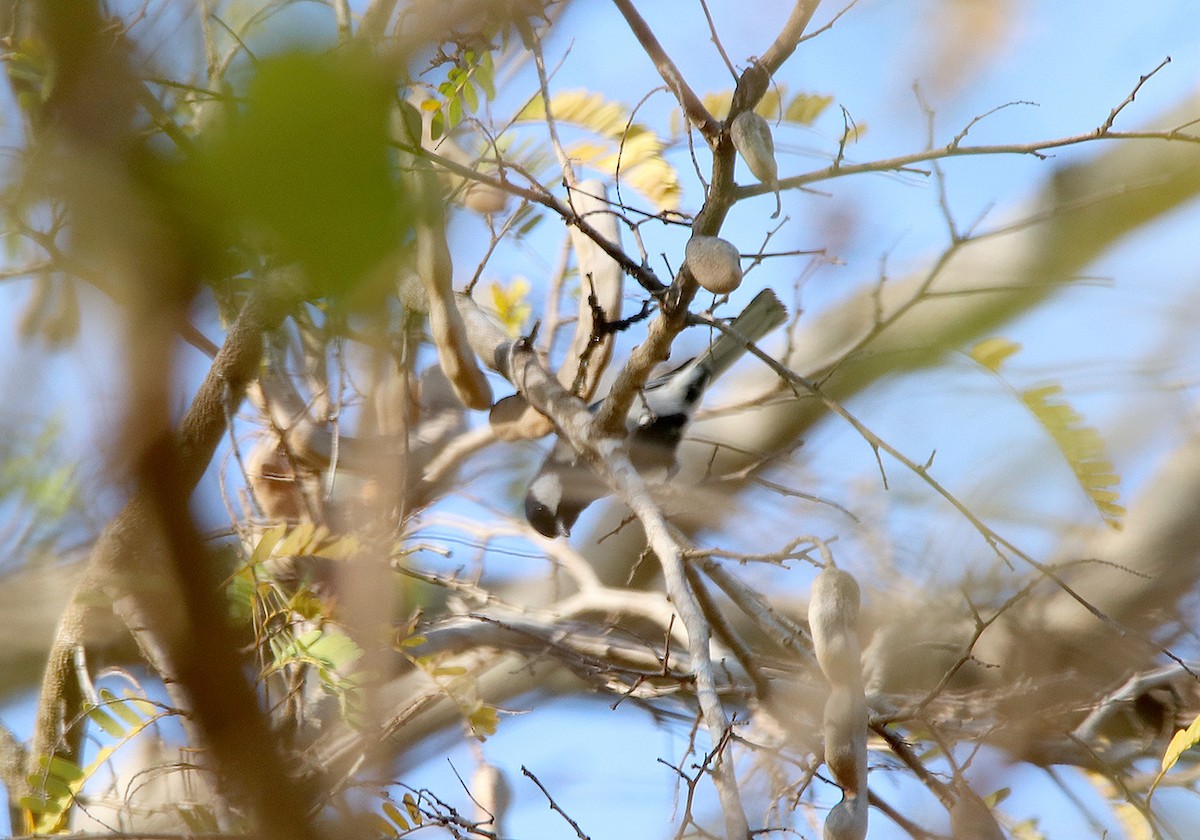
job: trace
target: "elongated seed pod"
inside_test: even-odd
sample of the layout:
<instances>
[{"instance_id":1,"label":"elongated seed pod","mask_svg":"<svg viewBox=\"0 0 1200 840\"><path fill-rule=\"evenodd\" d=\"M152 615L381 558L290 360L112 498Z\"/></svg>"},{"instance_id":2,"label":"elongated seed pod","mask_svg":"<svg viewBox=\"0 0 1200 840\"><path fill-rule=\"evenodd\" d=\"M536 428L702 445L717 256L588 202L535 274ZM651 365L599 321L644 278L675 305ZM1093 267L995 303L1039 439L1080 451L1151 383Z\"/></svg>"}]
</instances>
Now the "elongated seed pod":
<instances>
[{"instance_id":1,"label":"elongated seed pod","mask_svg":"<svg viewBox=\"0 0 1200 840\"><path fill-rule=\"evenodd\" d=\"M416 225L416 269L428 297L430 330L442 369L459 399L469 408L482 410L490 408L493 399L491 388L470 347L463 322L455 301L452 285L452 261L445 235L445 217L435 176L430 170L417 172L424 211Z\"/></svg>"},{"instance_id":2,"label":"elongated seed pod","mask_svg":"<svg viewBox=\"0 0 1200 840\"><path fill-rule=\"evenodd\" d=\"M860 653L857 632L860 592L857 583L851 575L839 569L831 567L822 571L813 582L808 611L808 617L817 659L828 680L834 685L861 684Z\"/></svg>"},{"instance_id":3,"label":"elongated seed pod","mask_svg":"<svg viewBox=\"0 0 1200 840\"><path fill-rule=\"evenodd\" d=\"M867 708L862 690L856 686L835 686L826 703L824 714L825 763L846 792L856 794L864 792L866 777L866 757Z\"/></svg>"},{"instance_id":4,"label":"elongated seed pod","mask_svg":"<svg viewBox=\"0 0 1200 840\"><path fill-rule=\"evenodd\" d=\"M730 136L735 148L756 178L774 192L776 198L777 206L774 216L778 216L780 211L778 184L778 169L773 138L769 125L763 117L752 111L745 111L735 117L730 126Z\"/></svg>"},{"instance_id":5,"label":"elongated seed pod","mask_svg":"<svg viewBox=\"0 0 1200 840\"><path fill-rule=\"evenodd\" d=\"M814 580L810 595L808 618L817 660L832 689L824 707L823 724L825 762L843 789L843 799L827 814L823 835L826 840L865 840L868 823L867 765L867 740L868 714L862 683L857 624L861 591L852 575L829 565Z\"/></svg>"},{"instance_id":6,"label":"elongated seed pod","mask_svg":"<svg viewBox=\"0 0 1200 840\"><path fill-rule=\"evenodd\" d=\"M954 837L972 840L1004 840L1004 834L991 811L980 797L963 783L955 786L958 792L958 797L949 812L952 833Z\"/></svg>"},{"instance_id":7,"label":"elongated seed pod","mask_svg":"<svg viewBox=\"0 0 1200 840\"><path fill-rule=\"evenodd\" d=\"M693 276L702 287L715 294L727 294L735 290L741 283L743 274L740 264L740 253L732 243L717 237L705 236L693 236L688 242L685 248L685 261Z\"/></svg>"}]
</instances>

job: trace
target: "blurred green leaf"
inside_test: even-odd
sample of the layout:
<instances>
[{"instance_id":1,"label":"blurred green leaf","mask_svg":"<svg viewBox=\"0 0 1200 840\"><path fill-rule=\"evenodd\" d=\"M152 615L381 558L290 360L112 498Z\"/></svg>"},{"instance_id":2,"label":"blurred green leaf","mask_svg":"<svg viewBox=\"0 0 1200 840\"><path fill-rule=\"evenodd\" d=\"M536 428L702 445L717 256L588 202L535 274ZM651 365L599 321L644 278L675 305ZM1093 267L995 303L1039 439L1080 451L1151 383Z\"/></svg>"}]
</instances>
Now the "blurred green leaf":
<instances>
[{"instance_id":1,"label":"blurred green leaf","mask_svg":"<svg viewBox=\"0 0 1200 840\"><path fill-rule=\"evenodd\" d=\"M313 296L342 295L397 246L403 214L388 139L389 114L395 95L380 67L364 54L341 50L331 54L287 53L261 61L245 95L245 105L205 148L193 173L191 188L206 199L203 212L219 215L205 223L220 225L220 219L230 220L236 229L224 235L260 237L286 261L296 261L306 269Z\"/></svg>"}]
</instances>

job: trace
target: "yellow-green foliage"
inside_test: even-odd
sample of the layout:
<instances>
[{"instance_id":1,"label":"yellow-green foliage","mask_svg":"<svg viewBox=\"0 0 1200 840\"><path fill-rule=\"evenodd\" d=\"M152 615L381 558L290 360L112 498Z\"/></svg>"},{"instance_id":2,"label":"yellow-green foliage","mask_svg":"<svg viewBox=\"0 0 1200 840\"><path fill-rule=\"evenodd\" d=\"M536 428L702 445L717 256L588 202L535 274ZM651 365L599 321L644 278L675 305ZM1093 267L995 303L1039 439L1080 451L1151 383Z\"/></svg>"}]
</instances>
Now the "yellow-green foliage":
<instances>
[{"instance_id":1,"label":"yellow-green foliage","mask_svg":"<svg viewBox=\"0 0 1200 840\"><path fill-rule=\"evenodd\" d=\"M28 779L32 794L21 798L20 804L28 827L34 834L65 833L67 829L65 820L67 813L87 782L111 760L114 753L144 730L171 712L129 692L121 699L105 688L99 692L99 703L86 707L87 718L106 734L116 740L100 749L91 763L84 769L59 756L39 760L39 768Z\"/></svg>"},{"instance_id":2,"label":"yellow-green foliage","mask_svg":"<svg viewBox=\"0 0 1200 840\"><path fill-rule=\"evenodd\" d=\"M681 190L677 172L663 157L665 143L649 128L631 121L630 112L625 106L605 99L603 95L583 90L558 92L551 99L550 105L555 122L572 124L599 136L600 143L585 140L566 146L567 154L574 160L608 175L620 173L621 179L643 194L661 210L675 209L678 205ZM546 108L542 97L535 97L517 114L516 121L545 122Z\"/></svg>"},{"instance_id":3,"label":"yellow-green foliage","mask_svg":"<svg viewBox=\"0 0 1200 840\"><path fill-rule=\"evenodd\" d=\"M1053 439L1074 473L1079 484L1095 505L1104 521L1113 528L1120 528L1125 509L1118 503L1120 478L1107 454L1104 442L1098 431L1086 424L1084 419L1066 400L1062 387L1055 382L1024 390L1011 389ZM1020 345L1002 338L992 338L979 342L970 352L972 359L998 376L1001 364L1020 349Z\"/></svg>"}]
</instances>

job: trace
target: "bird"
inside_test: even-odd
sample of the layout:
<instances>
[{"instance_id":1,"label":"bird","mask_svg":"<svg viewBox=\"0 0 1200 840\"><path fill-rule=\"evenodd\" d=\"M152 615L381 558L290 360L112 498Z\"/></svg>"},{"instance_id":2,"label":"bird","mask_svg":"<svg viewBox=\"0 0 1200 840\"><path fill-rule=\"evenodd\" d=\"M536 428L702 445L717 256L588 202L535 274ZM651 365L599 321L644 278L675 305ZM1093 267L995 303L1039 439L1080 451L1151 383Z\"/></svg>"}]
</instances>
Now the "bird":
<instances>
[{"instance_id":1,"label":"bird","mask_svg":"<svg viewBox=\"0 0 1200 840\"><path fill-rule=\"evenodd\" d=\"M746 350L745 344L760 340L786 320L787 311L773 291L764 288L729 325L737 336L722 332L706 351L647 383L636 398L627 419L628 449L632 463L647 481L665 481L676 469L676 451L709 385L736 362ZM569 537L572 527L587 506L611 492L608 486L560 436L527 489L524 505L527 522L539 533L547 538ZM602 400L589 407L594 414Z\"/></svg>"}]
</instances>

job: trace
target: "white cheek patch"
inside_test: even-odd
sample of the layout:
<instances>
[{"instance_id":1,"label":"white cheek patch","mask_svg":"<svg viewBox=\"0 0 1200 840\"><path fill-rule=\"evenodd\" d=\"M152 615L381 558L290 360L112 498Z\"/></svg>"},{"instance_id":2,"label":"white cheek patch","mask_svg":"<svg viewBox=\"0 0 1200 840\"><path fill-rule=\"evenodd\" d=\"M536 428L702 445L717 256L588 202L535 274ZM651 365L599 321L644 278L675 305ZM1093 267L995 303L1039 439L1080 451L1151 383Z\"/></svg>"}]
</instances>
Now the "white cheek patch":
<instances>
[{"instance_id":1,"label":"white cheek patch","mask_svg":"<svg viewBox=\"0 0 1200 840\"><path fill-rule=\"evenodd\" d=\"M528 493L553 512L558 511L562 501L564 491L561 476L557 471L550 471L538 475L530 486Z\"/></svg>"}]
</instances>

